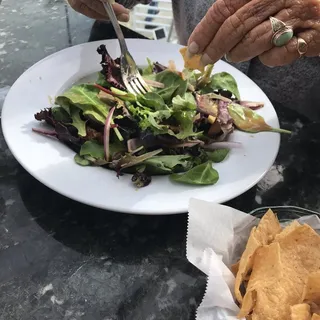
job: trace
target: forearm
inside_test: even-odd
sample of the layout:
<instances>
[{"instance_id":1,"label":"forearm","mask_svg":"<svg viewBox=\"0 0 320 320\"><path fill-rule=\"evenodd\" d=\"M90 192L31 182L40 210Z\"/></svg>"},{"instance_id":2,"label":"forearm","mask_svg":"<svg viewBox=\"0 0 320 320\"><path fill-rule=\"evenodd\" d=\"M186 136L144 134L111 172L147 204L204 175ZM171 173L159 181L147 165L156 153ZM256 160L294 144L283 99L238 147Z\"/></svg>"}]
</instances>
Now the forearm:
<instances>
[{"instance_id":1,"label":"forearm","mask_svg":"<svg viewBox=\"0 0 320 320\"><path fill-rule=\"evenodd\" d=\"M116 0L116 2L120 4L129 9L133 8L136 5L140 3L143 4L147 4L151 2L151 0Z\"/></svg>"}]
</instances>

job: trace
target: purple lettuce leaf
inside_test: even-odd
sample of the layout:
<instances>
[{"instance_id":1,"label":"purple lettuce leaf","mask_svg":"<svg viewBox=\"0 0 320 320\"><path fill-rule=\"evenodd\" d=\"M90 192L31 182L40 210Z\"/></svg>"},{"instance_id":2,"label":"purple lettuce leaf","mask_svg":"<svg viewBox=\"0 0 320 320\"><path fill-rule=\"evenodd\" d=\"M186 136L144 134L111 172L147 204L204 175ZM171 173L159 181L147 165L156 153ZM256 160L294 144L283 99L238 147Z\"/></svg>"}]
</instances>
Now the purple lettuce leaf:
<instances>
[{"instance_id":1,"label":"purple lettuce leaf","mask_svg":"<svg viewBox=\"0 0 320 320\"><path fill-rule=\"evenodd\" d=\"M100 45L97 50L98 53L102 56L101 65L103 70L101 71L104 76L106 81L113 87L117 88L121 90L125 90L125 86L122 79L119 59L113 60L109 54L105 46L106 45Z\"/></svg>"}]
</instances>

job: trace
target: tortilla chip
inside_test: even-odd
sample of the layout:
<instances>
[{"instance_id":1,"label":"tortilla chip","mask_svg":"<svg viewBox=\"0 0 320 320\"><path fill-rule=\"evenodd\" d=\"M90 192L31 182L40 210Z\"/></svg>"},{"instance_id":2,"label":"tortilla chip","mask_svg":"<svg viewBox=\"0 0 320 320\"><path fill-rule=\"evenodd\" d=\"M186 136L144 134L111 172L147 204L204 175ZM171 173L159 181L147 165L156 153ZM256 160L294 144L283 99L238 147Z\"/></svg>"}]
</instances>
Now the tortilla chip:
<instances>
[{"instance_id":1,"label":"tortilla chip","mask_svg":"<svg viewBox=\"0 0 320 320\"><path fill-rule=\"evenodd\" d=\"M247 293L254 290L257 292L257 298L252 313L252 320L290 320L290 307L302 302L303 293L310 273L317 273L320 269L320 237L312 228L307 225L301 225L294 228L292 227L270 245L262 247L256 250L253 263L252 271L247 289ZM243 305L243 310L247 307Z\"/></svg>"},{"instance_id":2,"label":"tortilla chip","mask_svg":"<svg viewBox=\"0 0 320 320\"><path fill-rule=\"evenodd\" d=\"M277 241L282 238L286 236L291 232L295 230L298 227L302 225L297 221L295 219L293 222L283 229L280 233L276 235L275 240L276 241Z\"/></svg>"},{"instance_id":3,"label":"tortilla chip","mask_svg":"<svg viewBox=\"0 0 320 320\"><path fill-rule=\"evenodd\" d=\"M263 245L271 243L274 239L276 235L280 233L282 229L281 227L278 219L271 209L269 209L266 213L261 219L257 227L257 230L256 235L257 239L263 243Z\"/></svg>"},{"instance_id":4,"label":"tortilla chip","mask_svg":"<svg viewBox=\"0 0 320 320\"><path fill-rule=\"evenodd\" d=\"M280 247L278 243L272 243L272 244L258 248L254 258L254 266L248 284L246 293L243 299L240 311L237 318L241 318L246 316L252 312L252 319L270 320L285 319L278 317L278 308L269 308L269 306L279 302L281 296L282 297L286 295L286 289L278 286L277 285L283 277L283 267L280 256Z\"/></svg>"},{"instance_id":5,"label":"tortilla chip","mask_svg":"<svg viewBox=\"0 0 320 320\"><path fill-rule=\"evenodd\" d=\"M231 271L236 278L236 276L237 274L239 269L239 265L240 261L238 261L238 262L232 265L231 267Z\"/></svg>"},{"instance_id":6,"label":"tortilla chip","mask_svg":"<svg viewBox=\"0 0 320 320\"><path fill-rule=\"evenodd\" d=\"M261 246L266 245L270 243L274 240L275 236L281 232L281 227L279 222L272 210L268 210L267 212L261 219L258 226L252 229L247 243L246 248L239 262L239 269L236 277L235 284L235 296L239 303L243 302L242 301L242 295L240 291L240 287L243 281L246 277L248 273L252 268L255 251Z\"/></svg>"},{"instance_id":7,"label":"tortilla chip","mask_svg":"<svg viewBox=\"0 0 320 320\"><path fill-rule=\"evenodd\" d=\"M308 304L304 303L302 304L297 304L293 306L291 306L291 320L310 320L311 318L310 307Z\"/></svg>"},{"instance_id":8,"label":"tortilla chip","mask_svg":"<svg viewBox=\"0 0 320 320\"><path fill-rule=\"evenodd\" d=\"M318 271L309 274L306 285L303 292L302 300L308 302L313 302L318 305L320 305L320 271Z\"/></svg>"},{"instance_id":9,"label":"tortilla chip","mask_svg":"<svg viewBox=\"0 0 320 320\"><path fill-rule=\"evenodd\" d=\"M320 320L320 315L314 313L312 316L311 320Z\"/></svg>"},{"instance_id":10,"label":"tortilla chip","mask_svg":"<svg viewBox=\"0 0 320 320\"><path fill-rule=\"evenodd\" d=\"M319 314L320 316L320 305L318 305L313 302L309 302L311 309L311 313L314 314Z\"/></svg>"},{"instance_id":11,"label":"tortilla chip","mask_svg":"<svg viewBox=\"0 0 320 320\"><path fill-rule=\"evenodd\" d=\"M305 285L307 281L309 273L318 272L320 269L320 237L310 226L305 224L306 225L301 225L290 232L286 234L286 236L278 238L277 242L280 244L282 257L281 258L285 263L290 270L294 270L297 274L296 275L297 277L296 282L300 279Z\"/></svg>"},{"instance_id":12,"label":"tortilla chip","mask_svg":"<svg viewBox=\"0 0 320 320\"><path fill-rule=\"evenodd\" d=\"M240 310L238 315L237 316L238 319L242 319L243 317L247 317L246 318L250 315L253 310L254 309L257 298L257 292L254 290L250 290L252 291L247 291L243 299L243 302Z\"/></svg>"},{"instance_id":13,"label":"tortilla chip","mask_svg":"<svg viewBox=\"0 0 320 320\"><path fill-rule=\"evenodd\" d=\"M184 60L184 67L188 69L194 70L198 70L202 72L204 71L204 66L201 62L201 59L202 55L193 55L192 57L188 57L187 48L188 47L185 47L180 49L180 52Z\"/></svg>"}]
</instances>

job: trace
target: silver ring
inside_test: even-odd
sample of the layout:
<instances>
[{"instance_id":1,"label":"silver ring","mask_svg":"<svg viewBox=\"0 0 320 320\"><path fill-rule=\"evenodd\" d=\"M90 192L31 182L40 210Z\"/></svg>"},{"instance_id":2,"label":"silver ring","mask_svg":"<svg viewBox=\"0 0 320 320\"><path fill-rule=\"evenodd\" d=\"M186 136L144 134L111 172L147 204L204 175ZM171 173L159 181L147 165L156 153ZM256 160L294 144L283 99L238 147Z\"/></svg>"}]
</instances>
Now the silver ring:
<instances>
[{"instance_id":1,"label":"silver ring","mask_svg":"<svg viewBox=\"0 0 320 320\"><path fill-rule=\"evenodd\" d=\"M297 50L300 56L300 58L306 54L308 50L308 46L307 42L303 39L299 37L297 37Z\"/></svg>"},{"instance_id":2,"label":"silver ring","mask_svg":"<svg viewBox=\"0 0 320 320\"><path fill-rule=\"evenodd\" d=\"M292 28L280 20L276 18L272 17L269 18L270 21L273 35L272 34L271 42L274 46L279 47L285 46L293 37L294 33Z\"/></svg>"},{"instance_id":3,"label":"silver ring","mask_svg":"<svg viewBox=\"0 0 320 320\"><path fill-rule=\"evenodd\" d=\"M287 25L285 23L280 20L276 18L271 16L269 19L270 20L273 34L277 33L278 31L287 27Z\"/></svg>"}]
</instances>

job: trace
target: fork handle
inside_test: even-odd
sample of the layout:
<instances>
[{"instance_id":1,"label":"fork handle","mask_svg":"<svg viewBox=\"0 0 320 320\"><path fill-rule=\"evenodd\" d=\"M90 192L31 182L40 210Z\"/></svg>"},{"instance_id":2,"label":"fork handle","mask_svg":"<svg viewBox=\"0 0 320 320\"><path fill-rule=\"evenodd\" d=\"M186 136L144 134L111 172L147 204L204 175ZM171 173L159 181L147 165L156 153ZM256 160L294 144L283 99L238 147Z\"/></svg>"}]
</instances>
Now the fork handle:
<instances>
[{"instance_id":1,"label":"fork handle","mask_svg":"<svg viewBox=\"0 0 320 320\"><path fill-rule=\"evenodd\" d=\"M102 0L102 2L110 20L115 30L120 46L121 51L124 56L127 51L128 53L128 50L124 37L122 30L116 16L111 3L112 0Z\"/></svg>"}]
</instances>

